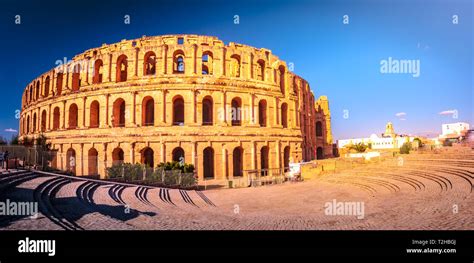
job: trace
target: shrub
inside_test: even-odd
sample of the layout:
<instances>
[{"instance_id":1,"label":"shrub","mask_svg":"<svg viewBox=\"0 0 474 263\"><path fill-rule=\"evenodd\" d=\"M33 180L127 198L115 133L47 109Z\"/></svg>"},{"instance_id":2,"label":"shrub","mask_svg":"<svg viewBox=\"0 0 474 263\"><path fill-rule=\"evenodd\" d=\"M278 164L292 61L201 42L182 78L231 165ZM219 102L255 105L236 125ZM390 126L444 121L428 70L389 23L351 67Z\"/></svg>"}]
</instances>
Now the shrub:
<instances>
[{"instance_id":1,"label":"shrub","mask_svg":"<svg viewBox=\"0 0 474 263\"><path fill-rule=\"evenodd\" d=\"M368 146L361 142L361 143L354 144L350 144L348 147L349 150L353 150L359 153L361 153L365 152L368 147Z\"/></svg>"},{"instance_id":2,"label":"shrub","mask_svg":"<svg viewBox=\"0 0 474 263\"><path fill-rule=\"evenodd\" d=\"M411 149L411 143L407 142L405 142L400 149L400 153L403 154L409 154Z\"/></svg>"}]
</instances>

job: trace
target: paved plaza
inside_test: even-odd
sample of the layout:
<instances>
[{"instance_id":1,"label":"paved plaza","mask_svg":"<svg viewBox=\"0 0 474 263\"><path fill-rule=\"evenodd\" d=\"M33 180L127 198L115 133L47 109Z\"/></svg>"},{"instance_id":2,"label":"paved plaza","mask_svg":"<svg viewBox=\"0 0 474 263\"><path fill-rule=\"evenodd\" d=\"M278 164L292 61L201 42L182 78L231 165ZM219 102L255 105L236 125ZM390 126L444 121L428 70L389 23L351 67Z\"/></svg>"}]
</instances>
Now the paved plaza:
<instances>
[{"instance_id":1,"label":"paved plaza","mask_svg":"<svg viewBox=\"0 0 474 263\"><path fill-rule=\"evenodd\" d=\"M417 229L426 230L445 229L474 230L474 199L472 194L474 177L474 151L458 151L453 149L436 153L415 153L404 156L402 163L396 158L377 163L362 165L352 169L316 176L310 180L258 187L233 189L218 189L203 191L190 191L129 185L52 175L46 175L28 171L0 171L0 200L38 202L39 216L35 219L24 216L0 216L0 229L15 230L21 229L42 230L99 230L103 229L130 230L177 230L182 229L205 230L245 229L256 230L302 230L325 229L329 230L346 229L362 230L397 229ZM328 213L328 205L340 203L363 205L363 214L358 215L347 209L333 207L338 213Z\"/></svg>"}]
</instances>

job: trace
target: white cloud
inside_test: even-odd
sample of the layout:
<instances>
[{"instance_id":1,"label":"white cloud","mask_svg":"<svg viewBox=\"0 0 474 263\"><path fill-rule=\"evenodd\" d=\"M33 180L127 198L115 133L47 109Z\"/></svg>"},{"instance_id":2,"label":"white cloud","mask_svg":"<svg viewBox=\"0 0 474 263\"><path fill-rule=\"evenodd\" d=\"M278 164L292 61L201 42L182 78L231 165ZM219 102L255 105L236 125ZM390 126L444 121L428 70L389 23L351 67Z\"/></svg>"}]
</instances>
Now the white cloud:
<instances>
[{"instance_id":1,"label":"white cloud","mask_svg":"<svg viewBox=\"0 0 474 263\"><path fill-rule=\"evenodd\" d=\"M408 115L404 112L398 112L400 113L396 113L395 116L398 117L402 117Z\"/></svg>"},{"instance_id":2,"label":"white cloud","mask_svg":"<svg viewBox=\"0 0 474 263\"><path fill-rule=\"evenodd\" d=\"M451 115L456 113L458 111L454 110L447 110L439 112L439 115Z\"/></svg>"},{"instance_id":3,"label":"white cloud","mask_svg":"<svg viewBox=\"0 0 474 263\"><path fill-rule=\"evenodd\" d=\"M19 132L17 130L10 128L8 128L3 131L7 132Z\"/></svg>"}]
</instances>

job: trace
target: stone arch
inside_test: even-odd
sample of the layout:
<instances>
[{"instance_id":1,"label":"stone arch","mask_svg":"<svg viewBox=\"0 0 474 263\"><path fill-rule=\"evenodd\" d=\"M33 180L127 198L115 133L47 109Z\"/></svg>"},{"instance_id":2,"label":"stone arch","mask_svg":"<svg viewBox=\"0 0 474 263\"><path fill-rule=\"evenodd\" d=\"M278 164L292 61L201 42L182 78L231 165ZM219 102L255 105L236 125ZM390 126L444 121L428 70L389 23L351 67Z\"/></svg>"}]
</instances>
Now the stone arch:
<instances>
[{"instance_id":1,"label":"stone arch","mask_svg":"<svg viewBox=\"0 0 474 263\"><path fill-rule=\"evenodd\" d=\"M26 127L27 131L26 133L30 133L31 132L30 127L31 127L30 124L30 117L28 114L27 119L27 123Z\"/></svg>"},{"instance_id":2,"label":"stone arch","mask_svg":"<svg viewBox=\"0 0 474 263\"><path fill-rule=\"evenodd\" d=\"M266 100L263 99L259 101L258 108L259 123L260 127L266 127L267 125L267 104Z\"/></svg>"},{"instance_id":3,"label":"stone arch","mask_svg":"<svg viewBox=\"0 0 474 263\"><path fill-rule=\"evenodd\" d=\"M280 65L278 69L279 78L279 82L280 90L283 95L285 95L285 72L286 70L284 66L282 65Z\"/></svg>"},{"instance_id":4,"label":"stone arch","mask_svg":"<svg viewBox=\"0 0 474 263\"><path fill-rule=\"evenodd\" d=\"M142 102L142 126L154 126L154 100L151 96L148 96L144 98Z\"/></svg>"},{"instance_id":5,"label":"stone arch","mask_svg":"<svg viewBox=\"0 0 474 263\"><path fill-rule=\"evenodd\" d=\"M182 74L185 73L185 53L181 50L176 50L173 54L173 72L178 74Z\"/></svg>"},{"instance_id":6,"label":"stone arch","mask_svg":"<svg viewBox=\"0 0 474 263\"><path fill-rule=\"evenodd\" d=\"M149 147L145 147L145 148L141 150L141 163L153 168L154 166L154 153L153 149Z\"/></svg>"},{"instance_id":7,"label":"stone arch","mask_svg":"<svg viewBox=\"0 0 474 263\"><path fill-rule=\"evenodd\" d=\"M113 127L125 127L125 101L121 98L119 98L115 100L113 104L113 117L112 119Z\"/></svg>"},{"instance_id":8,"label":"stone arch","mask_svg":"<svg viewBox=\"0 0 474 263\"><path fill-rule=\"evenodd\" d=\"M239 177L243 176L243 155L244 151L242 147L238 146L239 147L235 147L233 151L233 176L235 177Z\"/></svg>"},{"instance_id":9,"label":"stone arch","mask_svg":"<svg viewBox=\"0 0 474 263\"><path fill-rule=\"evenodd\" d=\"M178 95L173 98L173 125L182 126L184 125L185 117L185 105L183 97L179 95Z\"/></svg>"},{"instance_id":10,"label":"stone arch","mask_svg":"<svg viewBox=\"0 0 474 263\"><path fill-rule=\"evenodd\" d=\"M60 127L60 111L59 107L55 107L53 111L53 130L58 130Z\"/></svg>"},{"instance_id":11,"label":"stone arch","mask_svg":"<svg viewBox=\"0 0 474 263\"><path fill-rule=\"evenodd\" d=\"M36 127L37 123L37 116L36 111L33 115L33 126L32 124L33 128L33 132L34 134L37 130L37 125Z\"/></svg>"},{"instance_id":12,"label":"stone arch","mask_svg":"<svg viewBox=\"0 0 474 263\"><path fill-rule=\"evenodd\" d=\"M88 175L98 175L98 151L94 148L90 148L88 151Z\"/></svg>"},{"instance_id":13,"label":"stone arch","mask_svg":"<svg viewBox=\"0 0 474 263\"><path fill-rule=\"evenodd\" d=\"M116 147L112 152L112 163L113 165L118 164L120 164L124 162L124 152L120 147Z\"/></svg>"},{"instance_id":14,"label":"stone arch","mask_svg":"<svg viewBox=\"0 0 474 263\"><path fill-rule=\"evenodd\" d=\"M232 99L231 104L231 122L232 126L241 126L242 122L242 101L240 97L236 97Z\"/></svg>"},{"instance_id":15,"label":"stone arch","mask_svg":"<svg viewBox=\"0 0 474 263\"><path fill-rule=\"evenodd\" d=\"M213 55L211 51L204 51L202 55L202 74L205 75L212 75L213 73Z\"/></svg>"},{"instance_id":16,"label":"stone arch","mask_svg":"<svg viewBox=\"0 0 474 263\"><path fill-rule=\"evenodd\" d=\"M148 75L155 75L156 73L156 54L152 51L147 51L149 52L145 53L143 63L143 75L147 76Z\"/></svg>"},{"instance_id":17,"label":"stone arch","mask_svg":"<svg viewBox=\"0 0 474 263\"><path fill-rule=\"evenodd\" d=\"M33 85L30 85L29 94L29 102L30 104L33 99Z\"/></svg>"},{"instance_id":18,"label":"stone arch","mask_svg":"<svg viewBox=\"0 0 474 263\"><path fill-rule=\"evenodd\" d=\"M103 79L103 71L102 73L103 67L103 62L101 59L97 59L94 63L94 71L93 80L93 84L98 84L102 83Z\"/></svg>"},{"instance_id":19,"label":"stone arch","mask_svg":"<svg viewBox=\"0 0 474 263\"><path fill-rule=\"evenodd\" d=\"M288 128L288 107L287 103L282 103L281 108L281 124L283 128Z\"/></svg>"},{"instance_id":20,"label":"stone arch","mask_svg":"<svg viewBox=\"0 0 474 263\"><path fill-rule=\"evenodd\" d=\"M213 100L211 96L205 96L202 102L202 125L213 125Z\"/></svg>"},{"instance_id":21,"label":"stone arch","mask_svg":"<svg viewBox=\"0 0 474 263\"><path fill-rule=\"evenodd\" d=\"M240 77L241 65L241 59L239 55L235 54L231 56L230 61L230 76L233 77Z\"/></svg>"},{"instance_id":22,"label":"stone arch","mask_svg":"<svg viewBox=\"0 0 474 263\"><path fill-rule=\"evenodd\" d=\"M72 77L72 91L75 92L79 91L81 84L80 71L81 73L81 66L78 62L78 64L74 65Z\"/></svg>"},{"instance_id":23,"label":"stone arch","mask_svg":"<svg viewBox=\"0 0 474 263\"><path fill-rule=\"evenodd\" d=\"M215 178L214 159L214 149L211 147L206 147L203 151L203 168L204 172L203 175L205 179Z\"/></svg>"},{"instance_id":24,"label":"stone arch","mask_svg":"<svg viewBox=\"0 0 474 263\"><path fill-rule=\"evenodd\" d=\"M41 132L45 132L46 130L47 118L47 114L46 110L43 110L41 114L41 121L40 130Z\"/></svg>"},{"instance_id":25,"label":"stone arch","mask_svg":"<svg viewBox=\"0 0 474 263\"><path fill-rule=\"evenodd\" d=\"M56 91L55 95L58 96L62 94L62 88L63 78L63 74L62 72L58 72L56 76Z\"/></svg>"},{"instance_id":26,"label":"stone arch","mask_svg":"<svg viewBox=\"0 0 474 263\"><path fill-rule=\"evenodd\" d=\"M256 75L256 79L259 80L264 81L265 79L265 61L263 59L259 59L257 62L256 67L257 65Z\"/></svg>"},{"instance_id":27,"label":"stone arch","mask_svg":"<svg viewBox=\"0 0 474 263\"><path fill-rule=\"evenodd\" d=\"M321 137L323 136L323 132L322 123L321 121L317 121L316 124L316 135L317 137Z\"/></svg>"},{"instance_id":28,"label":"stone arch","mask_svg":"<svg viewBox=\"0 0 474 263\"><path fill-rule=\"evenodd\" d=\"M68 129L76 129L78 126L78 108L76 104L74 103L69 106L69 114L68 125Z\"/></svg>"},{"instance_id":29,"label":"stone arch","mask_svg":"<svg viewBox=\"0 0 474 263\"><path fill-rule=\"evenodd\" d=\"M283 167L285 172L289 170L290 154L290 146L286 146L284 149L283 162Z\"/></svg>"},{"instance_id":30,"label":"stone arch","mask_svg":"<svg viewBox=\"0 0 474 263\"><path fill-rule=\"evenodd\" d=\"M50 82L50 76L48 76L45 78L44 85L44 93L43 91L44 97L48 97L49 96Z\"/></svg>"},{"instance_id":31,"label":"stone arch","mask_svg":"<svg viewBox=\"0 0 474 263\"><path fill-rule=\"evenodd\" d=\"M180 162L182 160L184 163L185 159L185 153L184 149L180 147L177 147L173 149L172 154L172 161L175 161Z\"/></svg>"},{"instance_id":32,"label":"stone arch","mask_svg":"<svg viewBox=\"0 0 474 263\"><path fill-rule=\"evenodd\" d=\"M100 105L98 101L96 100L95 100L91 102L90 107L90 119L89 117L90 122L89 127L91 128L95 128L99 127L100 119Z\"/></svg>"},{"instance_id":33,"label":"stone arch","mask_svg":"<svg viewBox=\"0 0 474 263\"><path fill-rule=\"evenodd\" d=\"M317 147L317 159L324 159L323 148L321 147Z\"/></svg>"},{"instance_id":34,"label":"stone arch","mask_svg":"<svg viewBox=\"0 0 474 263\"><path fill-rule=\"evenodd\" d=\"M40 80L36 81L35 96L35 101L38 100L39 100L40 94L40 81L38 81Z\"/></svg>"},{"instance_id":35,"label":"stone arch","mask_svg":"<svg viewBox=\"0 0 474 263\"><path fill-rule=\"evenodd\" d=\"M116 67L116 82L123 82L127 81L128 67L128 59L126 55L124 53L117 58Z\"/></svg>"}]
</instances>

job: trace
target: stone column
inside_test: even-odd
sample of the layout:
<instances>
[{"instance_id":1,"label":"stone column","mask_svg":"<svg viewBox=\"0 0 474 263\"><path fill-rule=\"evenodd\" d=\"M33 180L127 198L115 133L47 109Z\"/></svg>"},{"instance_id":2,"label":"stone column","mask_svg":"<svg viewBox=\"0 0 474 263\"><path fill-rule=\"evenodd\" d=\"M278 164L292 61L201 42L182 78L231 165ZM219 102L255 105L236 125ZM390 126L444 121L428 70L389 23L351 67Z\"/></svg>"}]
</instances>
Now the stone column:
<instances>
[{"instance_id":1,"label":"stone column","mask_svg":"<svg viewBox=\"0 0 474 263\"><path fill-rule=\"evenodd\" d=\"M226 108L227 110L226 103L226 92L224 89L222 92L222 98L221 103L222 101L222 107L221 109L223 114L221 114L223 118L222 119L220 123L223 126L228 126L229 124L227 122L227 116L228 114Z\"/></svg>"},{"instance_id":2,"label":"stone column","mask_svg":"<svg viewBox=\"0 0 474 263\"><path fill-rule=\"evenodd\" d=\"M222 144L222 176L221 180L222 179L227 179L227 150L225 146L225 144Z\"/></svg>"},{"instance_id":3,"label":"stone column","mask_svg":"<svg viewBox=\"0 0 474 263\"><path fill-rule=\"evenodd\" d=\"M63 101L63 115L62 113L63 120L62 125L62 129L65 129L66 127L66 101Z\"/></svg>"},{"instance_id":4,"label":"stone column","mask_svg":"<svg viewBox=\"0 0 474 263\"><path fill-rule=\"evenodd\" d=\"M82 119L82 124L81 128L85 128L86 126L86 97L83 97L83 101L82 112L83 113L82 116L83 114Z\"/></svg>"}]
</instances>

